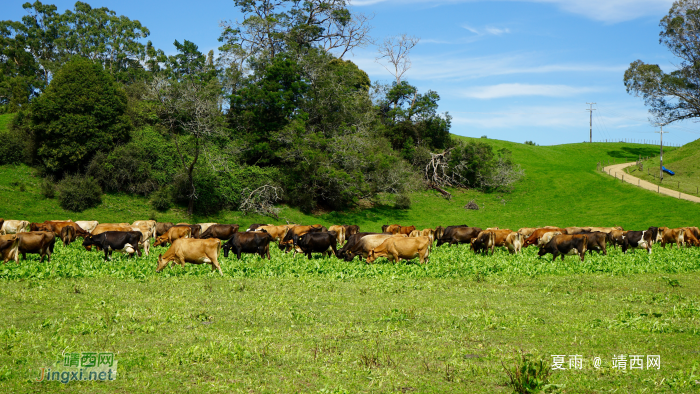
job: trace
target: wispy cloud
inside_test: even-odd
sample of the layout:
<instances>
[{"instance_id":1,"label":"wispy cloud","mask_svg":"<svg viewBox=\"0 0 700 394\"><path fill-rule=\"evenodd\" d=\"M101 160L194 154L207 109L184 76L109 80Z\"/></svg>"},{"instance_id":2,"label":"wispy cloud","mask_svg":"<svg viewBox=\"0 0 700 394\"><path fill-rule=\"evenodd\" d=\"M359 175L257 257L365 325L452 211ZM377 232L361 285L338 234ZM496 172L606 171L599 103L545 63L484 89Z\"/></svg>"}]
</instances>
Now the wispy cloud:
<instances>
[{"instance_id":1,"label":"wispy cloud","mask_svg":"<svg viewBox=\"0 0 700 394\"><path fill-rule=\"evenodd\" d=\"M528 54L509 54L479 57L449 57L444 55L427 57L421 56L412 56L412 67L405 76L409 79L428 80L437 80L448 79L455 82L486 77L521 74L565 73L574 72L609 72L620 73L627 69L628 65L606 65L581 63L575 64L537 64L532 60L538 58L536 54L526 53ZM384 77L387 72L370 57L356 56L351 60L372 77Z\"/></svg>"},{"instance_id":2,"label":"wispy cloud","mask_svg":"<svg viewBox=\"0 0 700 394\"><path fill-rule=\"evenodd\" d=\"M483 99L491 99L522 96L568 97L600 90L596 88L580 87L576 87L565 85L544 85L513 83L506 83L494 85L468 88L462 92L462 96L470 98Z\"/></svg>"},{"instance_id":3,"label":"wispy cloud","mask_svg":"<svg viewBox=\"0 0 700 394\"><path fill-rule=\"evenodd\" d=\"M500 28L489 26L482 28L476 28L466 24L463 24L461 27L479 36L494 35L499 36L508 33L510 33L510 29L506 28Z\"/></svg>"},{"instance_id":4,"label":"wispy cloud","mask_svg":"<svg viewBox=\"0 0 700 394\"><path fill-rule=\"evenodd\" d=\"M513 1L544 3L551 4L567 12L581 15L590 19L601 21L608 23L616 23L631 20L645 16L662 14L667 12L674 0L508 0ZM437 5L484 1L498 1L496 0L352 0L351 4L357 6L367 6L382 3L401 3L399 4L417 3Z\"/></svg>"}]
</instances>

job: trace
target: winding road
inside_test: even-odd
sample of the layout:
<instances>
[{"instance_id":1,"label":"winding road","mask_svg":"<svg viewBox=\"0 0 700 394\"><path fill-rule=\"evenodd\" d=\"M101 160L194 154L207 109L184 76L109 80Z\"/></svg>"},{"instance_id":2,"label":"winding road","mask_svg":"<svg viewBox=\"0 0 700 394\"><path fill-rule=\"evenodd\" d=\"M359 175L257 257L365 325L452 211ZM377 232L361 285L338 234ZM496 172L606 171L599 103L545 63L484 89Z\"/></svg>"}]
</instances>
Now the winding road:
<instances>
[{"instance_id":1,"label":"winding road","mask_svg":"<svg viewBox=\"0 0 700 394\"><path fill-rule=\"evenodd\" d=\"M615 176L616 179L621 179L625 182L635 185L648 190L674 197L698 203L700 203L700 197L679 192L668 188L660 187L657 185L640 179L624 172L623 169L636 164L636 162L631 162L619 164L611 165L603 168L604 171L611 176Z\"/></svg>"}]
</instances>

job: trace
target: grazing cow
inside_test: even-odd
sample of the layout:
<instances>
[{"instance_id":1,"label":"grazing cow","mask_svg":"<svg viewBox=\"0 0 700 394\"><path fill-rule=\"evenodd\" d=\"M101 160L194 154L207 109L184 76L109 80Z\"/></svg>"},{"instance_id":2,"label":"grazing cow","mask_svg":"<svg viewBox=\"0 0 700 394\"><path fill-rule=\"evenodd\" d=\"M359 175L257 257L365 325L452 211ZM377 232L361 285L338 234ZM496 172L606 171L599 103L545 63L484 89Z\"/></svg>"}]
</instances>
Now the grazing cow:
<instances>
[{"instance_id":1,"label":"grazing cow","mask_svg":"<svg viewBox=\"0 0 700 394\"><path fill-rule=\"evenodd\" d=\"M492 245L491 233L487 231L479 231L475 236L470 239L470 249L474 251L475 254L481 252L487 254L491 243Z\"/></svg>"},{"instance_id":2,"label":"grazing cow","mask_svg":"<svg viewBox=\"0 0 700 394\"><path fill-rule=\"evenodd\" d=\"M472 239L478 236L482 229L477 227L455 227L451 226L446 229L442 237L437 242L436 247L448 242L449 245L465 243L471 243Z\"/></svg>"},{"instance_id":3,"label":"grazing cow","mask_svg":"<svg viewBox=\"0 0 700 394\"><path fill-rule=\"evenodd\" d=\"M618 246L622 246L623 242L624 244L625 231L619 230L612 230L611 232L607 233L606 237L606 241L608 242L615 248Z\"/></svg>"},{"instance_id":4,"label":"grazing cow","mask_svg":"<svg viewBox=\"0 0 700 394\"><path fill-rule=\"evenodd\" d=\"M97 235L107 231L121 231L125 232L132 231L131 225L127 223L99 223L91 233L91 235Z\"/></svg>"},{"instance_id":5,"label":"grazing cow","mask_svg":"<svg viewBox=\"0 0 700 394\"><path fill-rule=\"evenodd\" d=\"M99 234L87 236L84 240L82 245L86 248L93 245L105 251L105 261L111 258L113 251L119 251L127 254L127 258L131 256L136 252L139 257L143 256L139 246L142 240L143 234L139 231L131 231L127 232L119 231L107 231Z\"/></svg>"},{"instance_id":6,"label":"grazing cow","mask_svg":"<svg viewBox=\"0 0 700 394\"><path fill-rule=\"evenodd\" d=\"M430 251L430 239L427 237L392 237L385 239L383 243L369 251L367 258L367 263L372 263L378 258L383 257L387 257L389 261L398 262L402 259L407 260L411 260L417 256L419 257L419 262L422 264L428 262Z\"/></svg>"},{"instance_id":7,"label":"grazing cow","mask_svg":"<svg viewBox=\"0 0 700 394\"><path fill-rule=\"evenodd\" d=\"M652 254L652 234L647 230L642 231L627 231L624 237L622 248L623 253L626 253L628 249L635 249L639 248L647 250L648 254Z\"/></svg>"},{"instance_id":8,"label":"grazing cow","mask_svg":"<svg viewBox=\"0 0 700 394\"><path fill-rule=\"evenodd\" d=\"M391 224L393 225L388 225L382 226L382 232L384 233L397 234L400 232L401 228L402 227L398 224Z\"/></svg>"},{"instance_id":9,"label":"grazing cow","mask_svg":"<svg viewBox=\"0 0 700 394\"><path fill-rule=\"evenodd\" d=\"M523 240L525 240L530 237L532 233L537 229L535 228L521 228L517 231L521 236Z\"/></svg>"},{"instance_id":10,"label":"grazing cow","mask_svg":"<svg viewBox=\"0 0 700 394\"><path fill-rule=\"evenodd\" d=\"M413 226L400 227L399 230L399 234L403 234L408 235L413 231L416 230L416 227L412 225Z\"/></svg>"},{"instance_id":11,"label":"grazing cow","mask_svg":"<svg viewBox=\"0 0 700 394\"><path fill-rule=\"evenodd\" d=\"M611 227L580 227L584 230L590 232L601 232L608 233L612 231L613 230L619 230L624 231L623 227L618 226L615 226Z\"/></svg>"},{"instance_id":12,"label":"grazing cow","mask_svg":"<svg viewBox=\"0 0 700 394\"><path fill-rule=\"evenodd\" d=\"M600 255L601 251L603 255L607 255L606 245L606 241L609 234L601 232L587 232L585 231L580 234L583 235L587 238L587 249L590 255L594 251L598 252ZM614 231L619 231L618 229Z\"/></svg>"},{"instance_id":13,"label":"grazing cow","mask_svg":"<svg viewBox=\"0 0 700 394\"><path fill-rule=\"evenodd\" d=\"M506 247L511 254L516 254L521 252L522 248L523 237L520 233L516 232L512 232L507 235L505 242Z\"/></svg>"},{"instance_id":14,"label":"grazing cow","mask_svg":"<svg viewBox=\"0 0 700 394\"><path fill-rule=\"evenodd\" d=\"M346 238L346 230L345 226L341 225L334 225L329 227L328 231L330 232L332 231L336 233L337 243L338 247L344 245Z\"/></svg>"},{"instance_id":15,"label":"grazing cow","mask_svg":"<svg viewBox=\"0 0 700 394\"><path fill-rule=\"evenodd\" d=\"M29 231L48 231L53 232L53 226L47 223L42 223L33 222L29 223Z\"/></svg>"},{"instance_id":16,"label":"grazing cow","mask_svg":"<svg viewBox=\"0 0 700 394\"><path fill-rule=\"evenodd\" d=\"M361 233L357 233L351 236L347 239L347 243L340 249L336 252L336 257L348 260L352 260L352 258L348 259L346 258L348 251L349 251L356 247L357 243L364 237L368 235L378 235L378 233L363 232Z\"/></svg>"},{"instance_id":17,"label":"grazing cow","mask_svg":"<svg viewBox=\"0 0 700 394\"><path fill-rule=\"evenodd\" d=\"M584 231L583 228L579 227L566 227L564 233L564 234L571 235L579 234L583 232Z\"/></svg>"},{"instance_id":18,"label":"grazing cow","mask_svg":"<svg viewBox=\"0 0 700 394\"><path fill-rule=\"evenodd\" d=\"M191 230L191 237L194 238L198 238L202 232L201 227L201 226L197 224L191 225L187 223L177 223L176 226L189 226Z\"/></svg>"},{"instance_id":19,"label":"grazing cow","mask_svg":"<svg viewBox=\"0 0 700 394\"><path fill-rule=\"evenodd\" d=\"M540 247L537 255L541 257L549 253L553 255L553 262L557 256L561 255L563 261L566 254L578 254L582 262L584 261L585 252L587 249L587 244L588 238L583 234L575 235L560 234L555 236L545 245Z\"/></svg>"},{"instance_id":20,"label":"grazing cow","mask_svg":"<svg viewBox=\"0 0 700 394\"><path fill-rule=\"evenodd\" d=\"M265 226L275 226L272 224L266 224L254 223L253 225L252 223L246 231L254 231L258 230L258 228Z\"/></svg>"},{"instance_id":21,"label":"grazing cow","mask_svg":"<svg viewBox=\"0 0 700 394\"><path fill-rule=\"evenodd\" d=\"M482 252L488 253L489 248L491 251L492 256L496 247L506 247L511 254L515 253L515 245L508 246L507 241L508 238L513 232L509 229L498 230L485 230L478 233L475 237L470 240L470 247L475 253ZM511 236L512 241L516 236ZM517 238L520 242L517 243L521 243L521 239Z\"/></svg>"},{"instance_id":22,"label":"grazing cow","mask_svg":"<svg viewBox=\"0 0 700 394\"><path fill-rule=\"evenodd\" d=\"M18 253L19 239L16 234L9 234L7 235L0 235L0 256L3 260L3 264L12 259L14 259L18 264L18 259L17 257Z\"/></svg>"},{"instance_id":23,"label":"grazing cow","mask_svg":"<svg viewBox=\"0 0 700 394\"><path fill-rule=\"evenodd\" d=\"M686 246L690 247L691 246L700 246L700 241L694 234L692 229L690 228L685 228L684 241L685 239L686 245Z\"/></svg>"},{"instance_id":24,"label":"grazing cow","mask_svg":"<svg viewBox=\"0 0 700 394\"><path fill-rule=\"evenodd\" d=\"M692 233L694 236L696 238L700 240L700 229L697 228L699 227L687 227Z\"/></svg>"},{"instance_id":25,"label":"grazing cow","mask_svg":"<svg viewBox=\"0 0 700 394\"><path fill-rule=\"evenodd\" d=\"M498 229L494 230L489 230L483 231L489 233L487 249L491 249L492 256L496 247L507 247L506 240L508 236L513 232L509 229Z\"/></svg>"},{"instance_id":26,"label":"grazing cow","mask_svg":"<svg viewBox=\"0 0 700 394\"><path fill-rule=\"evenodd\" d=\"M4 220L4 221L0 230L0 235L11 234L16 234L26 232L26 228L30 225L29 221L23 220Z\"/></svg>"},{"instance_id":27,"label":"grazing cow","mask_svg":"<svg viewBox=\"0 0 700 394\"><path fill-rule=\"evenodd\" d=\"M330 256L332 252L334 256L337 252L337 243L336 234L330 231L328 232L309 232L300 237L297 235L293 236L294 245L299 247L302 253L306 254L309 260L311 258L311 253L322 253L322 255L326 253Z\"/></svg>"},{"instance_id":28,"label":"grazing cow","mask_svg":"<svg viewBox=\"0 0 700 394\"><path fill-rule=\"evenodd\" d=\"M63 242L63 245L66 246L70 245L77 237L76 232L74 227L70 226L65 226L61 231L60 237Z\"/></svg>"},{"instance_id":29,"label":"grazing cow","mask_svg":"<svg viewBox=\"0 0 700 394\"><path fill-rule=\"evenodd\" d=\"M143 250L143 254L145 254L145 256L149 256L150 252L150 247L152 235L151 228L146 224L142 224L136 225L131 226L132 231L139 231L142 235L139 245ZM152 228L155 229L155 226Z\"/></svg>"},{"instance_id":30,"label":"grazing cow","mask_svg":"<svg viewBox=\"0 0 700 394\"><path fill-rule=\"evenodd\" d=\"M416 230L418 229L414 230L409 234L408 233L408 237L415 237L422 236L421 234L421 230Z\"/></svg>"},{"instance_id":31,"label":"grazing cow","mask_svg":"<svg viewBox=\"0 0 700 394\"><path fill-rule=\"evenodd\" d=\"M216 224L208 227L198 238L203 239L216 238L220 240L227 240L231 238L234 234L238 232L239 225L235 224Z\"/></svg>"},{"instance_id":32,"label":"grazing cow","mask_svg":"<svg viewBox=\"0 0 700 394\"><path fill-rule=\"evenodd\" d=\"M435 230L435 239L438 240L443 236L445 229L445 228L441 226L437 226Z\"/></svg>"},{"instance_id":33,"label":"grazing cow","mask_svg":"<svg viewBox=\"0 0 700 394\"><path fill-rule=\"evenodd\" d=\"M559 231L549 231L551 232L544 233L540 238L537 243L537 246L542 246L548 243L555 235L559 235L563 233ZM572 235L574 234L569 234Z\"/></svg>"},{"instance_id":34,"label":"grazing cow","mask_svg":"<svg viewBox=\"0 0 700 394\"><path fill-rule=\"evenodd\" d=\"M170 222L158 222L156 225L155 237L158 237L164 234L171 228L175 225L174 224Z\"/></svg>"},{"instance_id":35,"label":"grazing cow","mask_svg":"<svg viewBox=\"0 0 700 394\"><path fill-rule=\"evenodd\" d=\"M134 226L138 226L141 231L145 230L148 232L149 236L148 238L155 238L156 236L156 230L157 222L154 220L138 220L140 221L136 221L131 225Z\"/></svg>"},{"instance_id":36,"label":"grazing cow","mask_svg":"<svg viewBox=\"0 0 700 394\"><path fill-rule=\"evenodd\" d=\"M184 268L186 262L194 264L212 264L212 271L218 270L221 276L223 276L221 268L218 262L218 257L221 246L219 239L205 239L181 238L175 240L164 255L159 255L157 268L156 272L160 272L164 268L170 263L174 264L178 263Z\"/></svg>"},{"instance_id":37,"label":"grazing cow","mask_svg":"<svg viewBox=\"0 0 700 394\"><path fill-rule=\"evenodd\" d=\"M40 231L36 232L25 232L17 234L18 240L19 238L18 252L22 254L22 259L26 260L26 253L36 254L40 254L41 258L40 262L43 262L45 256L48 256L48 262L50 262L52 252L53 254L56 237L53 232L47 232Z\"/></svg>"},{"instance_id":38,"label":"grazing cow","mask_svg":"<svg viewBox=\"0 0 700 394\"><path fill-rule=\"evenodd\" d=\"M346 240L350 238L351 236L356 234L359 233L359 226L357 225L346 225L342 226L345 227L345 238Z\"/></svg>"},{"instance_id":39,"label":"grazing cow","mask_svg":"<svg viewBox=\"0 0 700 394\"><path fill-rule=\"evenodd\" d=\"M54 233L58 237L60 237L64 228L68 227L72 227L75 233L75 237L79 237L84 238L90 234L81 228L80 226L73 222L67 221L51 221L49 222L45 222Z\"/></svg>"},{"instance_id":40,"label":"grazing cow","mask_svg":"<svg viewBox=\"0 0 700 394\"><path fill-rule=\"evenodd\" d=\"M562 235L566 230L559 228L537 228L525 241L522 247L527 247L531 245L539 245L541 246L539 242L541 237L548 233L557 231Z\"/></svg>"},{"instance_id":41,"label":"grazing cow","mask_svg":"<svg viewBox=\"0 0 700 394\"><path fill-rule=\"evenodd\" d=\"M651 237L651 244L653 245L654 243L661 242L662 240L662 235L663 231L662 230L661 232L659 227L655 227L651 226L647 231L651 232L652 236Z\"/></svg>"},{"instance_id":42,"label":"grazing cow","mask_svg":"<svg viewBox=\"0 0 700 394\"><path fill-rule=\"evenodd\" d=\"M661 240L660 242L662 247L665 248L666 244L671 243L675 243L678 248L685 243L684 237L685 233L685 228L678 228L670 229L666 227L662 227L658 230L663 233L661 235Z\"/></svg>"},{"instance_id":43,"label":"grazing cow","mask_svg":"<svg viewBox=\"0 0 700 394\"><path fill-rule=\"evenodd\" d=\"M262 231L248 231L241 233L234 233L230 238L223 246L224 257L228 257L229 250L230 251L237 255L239 261L242 253L255 253L259 254L261 258L267 257L270 261L269 245L273 238L264 230Z\"/></svg>"},{"instance_id":44,"label":"grazing cow","mask_svg":"<svg viewBox=\"0 0 700 394\"><path fill-rule=\"evenodd\" d=\"M218 224L220 223L199 223L196 225L199 225L201 230L200 229L201 233L199 234L203 234L209 228L214 225Z\"/></svg>"},{"instance_id":45,"label":"grazing cow","mask_svg":"<svg viewBox=\"0 0 700 394\"><path fill-rule=\"evenodd\" d=\"M381 234L369 234L365 235L360 238L360 233L352 237L353 238L358 237L357 241L349 248L344 253L344 259L347 261L352 261L356 256L360 255L364 258L366 258L371 250L383 243L387 238L394 237L407 237L404 235L396 235L383 233Z\"/></svg>"},{"instance_id":46,"label":"grazing cow","mask_svg":"<svg viewBox=\"0 0 700 394\"><path fill-rule=\"evenodd\" d=\"M453 226L449 226L443 229L440 225L436 230L436 239L438 240L437 247L446 242L449 242L452 237L452 232L460 228L468 228L468 225L457 225Z\"/></svg>"},{"instance_id":47,"label":"grazing cow","mask_svg":"<svg viewBox=\"0 0 700 394\"><path fill-rule=\"evenodd\" d=\"M266 231L272 238L272 242L279 242L283 240L290 226L286 225L282 225L280 226L262 226L257 228L256 231ZM252 231L251 229L247 231Z\"/></svg>"},{"instance_id":48,"label":"grazing cow","mask_svg":"<svg viewBox=\"0 0 700 394\"><path fill-rule=\"evenodd\" d=\"M76 221L75 223L86 232L91 233L99 223L98 221Z\"/></svg>"},{"instance_id":49,"label":"grazing cow","mask_svg":"<svg viewBox=\"0 0 700 394\"><path fill-rule=\"evenodd\" d=\"M322 232L324 227L318 223L314 225L296 225L289 228L286 234L282 240L278 245L281 250L288 252L293 249L294 243L293 238L296 234L299 238L309 232Z\"/></svg>"},{"instance_id":50,"label":"grazing cow","mask_svg":"<svg viewBox=\"0 0 700 394\"><path fill-rule=\"evenodd\" d=\"M192 231L191 226L187 225L178 225L172 227L164 234L156 238L156 240L153 246L158 246L169 243L172 243L176 240L182 238L188 238L192 237Z\"/></svg>"}]
</instances>

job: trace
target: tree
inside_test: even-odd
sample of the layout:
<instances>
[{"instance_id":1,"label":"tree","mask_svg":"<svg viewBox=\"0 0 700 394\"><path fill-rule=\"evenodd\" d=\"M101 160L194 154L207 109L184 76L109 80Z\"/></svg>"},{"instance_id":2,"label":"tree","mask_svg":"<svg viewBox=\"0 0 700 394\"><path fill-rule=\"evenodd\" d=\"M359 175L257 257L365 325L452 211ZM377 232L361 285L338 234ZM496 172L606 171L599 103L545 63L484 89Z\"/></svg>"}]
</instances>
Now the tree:
<instances>
[{"instance_id":1,"label":"tree","mask_svg":"<svg viewBox=\"0 0 700 394\"><path fill-rule=\"evenodd\" d=\"M36 158L48 172L57 175L62 175L67 172L82 172L96 152L109 152L116 144L128 142L131 125L128 117L125 113L127 108L127 98L124 91L100 65L83 58L76 57L58 71L45 92L33 101L31 107L30 121L37 149Z\"/></svg>"},{"instance_id":2,"label":"tree","mask_svg":"<svg viewBox=\"0 0 700 394\"><path fill-rule=\"evenodd\" d=\"M206 58L194 44L186 40L181 44L176 40L174 44L180 53L168 58L168 67L163 75L155 77L149 88L149 99L157 103L156 111L171 136L176 147L179 163L186 177L189 189L188 215L194 212L194 203L198 193L194 177L194 172L205 144L214 137L221 133L223 116L220 110L221 96L221 87L216 78L216 68L206 63Z\"/></svg>"},{"instance_id":3,"label":"tree","mask_svg":"<svg viewBox=\"0 0 700 394\"><path fill-rule=\"evenodd\" d=\"M222 22L223 32L218 40L224 43L220 49L225 57L235 53L234 57L262 57L270 59L285 51L318 47L328 52L339 52L339 59L354 48L364 46L372 42L369 35L371 18L361 14L352 15L348 9L349 0L234 0L235 4L245 16L242 22Z\"/></svg>"},{"instance_id":4,"label":"tree","mask_svg":"<svg viewBox=\"0 0 700 394\"><path fill-rule=\"evenodd\" d=\"M697 0L677 0L673 4L668 14L661 21L660 43L666 46L680 61L676 66L676 70L666 73L656 64L647 64L640 60L633 61L624 75L624 83L628 93L643 98L656 124L666 124L680 120L697 118L700 116L700 4Z\"/></svg>"},{"instance_id":5,"label":"tree","mask_svg":"<svg viewBox=\"0 0 700 394\"><path fill-rule=\"evenodd\" d=\"M381 65L395 77L397 85L400 85L403 75L410 69L411 65L409 54L412 49L417 45L421 38L419 38L403 34L399 36L387 37L378 49L379 56L374 60ZM381 63L381 61L387 62L388 66Z\"/></svg>"}]
</instances>

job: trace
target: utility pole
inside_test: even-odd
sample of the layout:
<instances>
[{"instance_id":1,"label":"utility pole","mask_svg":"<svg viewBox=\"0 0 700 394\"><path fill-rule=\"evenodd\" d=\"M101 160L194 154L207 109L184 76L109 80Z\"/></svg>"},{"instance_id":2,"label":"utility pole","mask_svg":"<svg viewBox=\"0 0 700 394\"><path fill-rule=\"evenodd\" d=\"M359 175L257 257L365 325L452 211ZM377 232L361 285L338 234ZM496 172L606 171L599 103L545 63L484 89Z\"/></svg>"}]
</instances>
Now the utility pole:
<instances>
[{"instance_id":1,"label":"utility pole","mask_svg":"<svg viewBox=\"0 0 700 394\"><path fill-rule=\"evenodd\" d=\"M665 133L669 133L669 131L663 131L663 125L660 125L660 131L656 131L656 133L660 133L660 181L664 180L663 179L663 134Z\"/></svg>"},{"instance_id":2,"label":"utility pole","mask_svg":"<svg viewBox=\"0 0 700 394\"><path fill-rule=\"evenodd\" d=\"M589 142L592 142L592 111L596 109L591 108L593 107L591 106L597 103L587 103L585 104L590 105L590 109L586 109L590 112L590 124L589 122L590 130L589 128L590 134L590 138Z\"/></svg>"}]
</instances>

